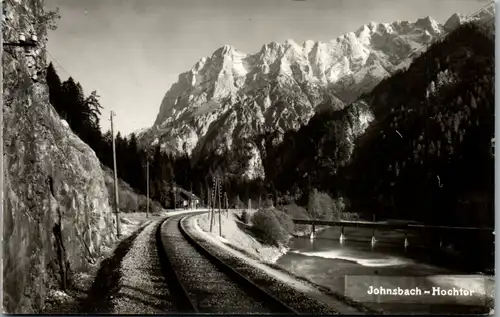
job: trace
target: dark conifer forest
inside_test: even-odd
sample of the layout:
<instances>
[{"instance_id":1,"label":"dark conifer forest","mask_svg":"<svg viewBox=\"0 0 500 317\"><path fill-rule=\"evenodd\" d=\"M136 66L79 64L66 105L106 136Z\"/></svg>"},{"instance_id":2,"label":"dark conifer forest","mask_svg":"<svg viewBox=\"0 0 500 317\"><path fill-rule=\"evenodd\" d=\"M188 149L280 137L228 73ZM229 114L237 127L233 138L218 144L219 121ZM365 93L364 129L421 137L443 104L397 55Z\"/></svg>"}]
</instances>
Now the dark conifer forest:
<instances>
[{"instance_id":1,"label":"dark conifer forest","mask_svg":"<svg viewBox=\"0 0 500 317\"><path fill-rule=\"evenodd\" d=\"M102 164L113 169L112 137L111 132L101 133L99 116L101 107L99 103L99 97L95 91L86 97L80 84L70 77L65 82L61 81L52 63L48 67L46 76L50 97L50 101L62 119L66 121L74 132L95 151ZM161 152L159 147L147 150L139 148L136 136L133 134L127 137L122 136L119 132L115 135L118 177L125 181L142 194L146 194L146 164L149 159L150 169L150 177L151 197L161 203L166 207L170 207L173 201L174 167L178 167L182 162L181 160L174 161L171 157ZM179 177L185 176L183 173L179 173Z\"/></svg>"}]
</instances>

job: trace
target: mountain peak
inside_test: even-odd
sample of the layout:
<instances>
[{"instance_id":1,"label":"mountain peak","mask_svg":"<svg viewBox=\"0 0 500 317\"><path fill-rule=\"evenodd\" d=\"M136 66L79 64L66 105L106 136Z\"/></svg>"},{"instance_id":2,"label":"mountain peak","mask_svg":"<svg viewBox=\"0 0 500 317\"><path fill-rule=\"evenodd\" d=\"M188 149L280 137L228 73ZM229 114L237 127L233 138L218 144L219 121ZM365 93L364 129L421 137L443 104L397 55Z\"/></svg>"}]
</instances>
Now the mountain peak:
<instances>
[{"instance_id":1,"label":"mountain peak","mask_svg":"<svg viewBox=\"0 0 500 317\"><path fill-rule=\"evenodd\" d=\"M458 13L455 13L445 22L444 27L447 31L455 28L462 23L465 19L466 18L462 15Z\"/></svg>"},{"instance_id":2,"label":"mountain peak","mask_svg":"<svg viewBox=\"0 0 500 317\"><path fill-rule=\"evenodd\" d=\"M272 48L277 48L281 46L281 44L275 41L273 41L269 43L263 46L267 47Z\"/></svg>"},{"instance_id":3,"label":"mountain peak","mask_svg":"<svg viewBox=\"0 0 500 317\"><path fill-rule=\"evenodd\" d=\"M459 13L455 13L446 21L444 25L444 29L448 32L450 32L456 28L460 25L464 23L471 22L477 22L485 25L494 29L495 10L494 3L493 3L488 6L484 7L480 10L470 16L466 16Z\"/></svg>"},{"instance_id":4,"label":"mountain peak","mask_svg":"<svg viewBox=\"0 0 500 317\"><path fill-rule=\"evenodd\" d=\"M230 45L224 45L218 49L212 54L215 56L226 55L230 55L238 51L232 46Z\"/></svg>"},{"instance_id":5,"label":"mountain peak","mask_svg":"<svg viewBox=\"0 0 500 317\"><path fill-rule=\"evenodd\" d=\"M157 138L166 144L174 153L183 151L183 142L189 142L189 153L198 155L214 150L221 151L229 149L236 143L251 139L254 135L268 131L286 131L298 128L310 119L318 105L333 98L338 109L356 99L363 92L369 91L384 78L388 76L410 57L408 53L425 45L442 34L444 28L429 17L413 22L405 21L389 23L370 22L355 32L350 32L326 42L308 40L299 45L292 38L280 43L275 41L265 44L258 52L247 54L238 51L231 45L222 46L210 57L199 62L193 71L183 74L166 94L162 102L155 124L168 127L167 132L153 131L144 139L149 143Z\"/></svg>"},{"instance_id":6,"label":"mountain peak","mask_svg":"<svg viewBox=\"0 0 500 317\"><path fill-rule=\"evenodd\" d=\"M431 33L435 34L440 33L441 29L439 23L429 16L427 16L427 17L419 19L415 22L415 26L419 27L430 32Z\"/></svg>"}]
</instances>

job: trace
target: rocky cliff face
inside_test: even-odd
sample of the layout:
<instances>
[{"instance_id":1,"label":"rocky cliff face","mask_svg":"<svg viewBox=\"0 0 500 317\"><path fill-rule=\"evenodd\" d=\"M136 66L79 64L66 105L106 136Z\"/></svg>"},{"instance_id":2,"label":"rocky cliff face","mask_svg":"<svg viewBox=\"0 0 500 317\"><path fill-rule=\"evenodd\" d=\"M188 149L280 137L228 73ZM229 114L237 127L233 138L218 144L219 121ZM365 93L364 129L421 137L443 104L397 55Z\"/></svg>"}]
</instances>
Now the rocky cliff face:
<instances>
[{"instance_id":1,"label":"rocky cliff face","mask_svg":"<svg viewBox=\"0 0 500 317\"><path fill-rule=\"evenodd\" d=\"M178 82L174 84L164 97L154 126L140 135L144 145L160 144L165 150L175 153L186 152L192 155L195 161L207 153L219 154L232 149L235 144L245 143L250 159L246 173L249 178L262 177L262 172L259 154L256 145L249 141L256 135L276 131L283 133L288 130L296 130L310 119L320 104L328 104L337 109L341 109L358 97L361 93L369 91L384 78L390 75L415 51L432 42L444 33L444 27L429 17L412 22L370 23L329 42L306 41L301 46L290 39L281 44L274 42L263 46L256 54L245 54L230 46L225 46L214 52L212 56L203 58L189 71L180 75Z\"/></svg>"},{"instance_id":2,"label":"rocky cliff face","mask_svg":"<svg viewBox=\"0 0 500 317\"><path fill-rule=\"evenodd\" d=\"M70 285L72 272L82 270L97 257L104 246L110 246L115 238L115 225L109 204L107 191L98 159L93 151L75 135L61 120L49 102L48 90L44 81L45 57L45 35L43 1L39 0L4 0L3 41L13 43L18 41L19 32L23 32L29 40L31 34L37 34L39 42L35 48L6 47L3 54L4 142L4 189L3 274L3 296L4 310L9 313L39 313L44 305L45 296L50 288L63 288Z\"/></svg>"},{"instance_id":3,"label":"rocky cliff face","mask_svg":"<svg viewBox=\"0 0 500 317\"><path fill-rule=\"evenodd\" d=\"M381 80L408 66L414 56L462 23L472 19L453 15L444 26L428 17L412 22L398 21L391 23L370 23L329 42L307 41L301 45L290 39L281 44L273 42L263 46L256 54L247 54L227 45L214 52L212 56L202 58L191 70L180 75L178 80L166 94L161 104L159 113L152 128L139 134L142 144L146 146L161 144L164 150L175 154L187 152L196 161L212 153L219 154L232 149L237 145L245 148L250 159L244 172L249 178L262 177L261 153L257 150L258 146L251 141L255 135L278 131L281 135L288 130L296 130L310 119L321 105L327 104L336 109L341 109L365 92L371 91ZM489 11L473 19L492 18Z\"/></svg>"}]
</instances>

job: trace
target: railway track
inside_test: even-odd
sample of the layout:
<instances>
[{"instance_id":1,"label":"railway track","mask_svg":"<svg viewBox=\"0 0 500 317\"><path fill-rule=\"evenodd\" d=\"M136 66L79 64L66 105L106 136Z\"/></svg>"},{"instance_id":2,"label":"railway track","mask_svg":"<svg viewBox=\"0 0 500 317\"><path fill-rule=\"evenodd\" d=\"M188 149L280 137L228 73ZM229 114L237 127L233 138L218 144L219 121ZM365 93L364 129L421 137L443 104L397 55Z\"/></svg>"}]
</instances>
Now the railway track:
<instances>
[{"instance_id":1,"label":"railway track","mask_svg":"<svg viewBox=\"0 0 500 317\"><path fill-rule=\"evenodd\" d=\"M184 220L191 216L182 215L166 219L159 227L157 233L157 241L164 274L172 294L175 294L179 312L188 313L224 313L299 314L293 309L234 269L199 243L195 237L189 234L184 225Z\"/></svg>"}]
</instances>

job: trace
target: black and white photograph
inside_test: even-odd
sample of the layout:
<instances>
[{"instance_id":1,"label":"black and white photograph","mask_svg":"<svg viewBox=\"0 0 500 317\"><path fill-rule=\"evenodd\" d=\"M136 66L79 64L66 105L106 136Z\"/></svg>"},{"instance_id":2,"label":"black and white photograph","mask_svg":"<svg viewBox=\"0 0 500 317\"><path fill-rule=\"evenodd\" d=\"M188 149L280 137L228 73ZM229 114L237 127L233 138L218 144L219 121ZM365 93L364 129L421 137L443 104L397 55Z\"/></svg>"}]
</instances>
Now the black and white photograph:
<instances>
[{"instance_id":1,"label":"black and white photograph","mask_svg":"<svg viewBox=\"0 0 500 317\"><path fill-rule=\"evenodd\" d=\"M2 0L2 86L0 187L2 242L1 313L8 315L198 315L495 315L495 1L469 0Z\"/></svg>"}]
</instances>

